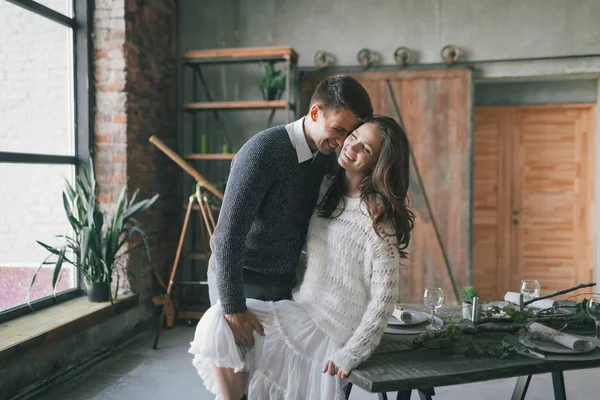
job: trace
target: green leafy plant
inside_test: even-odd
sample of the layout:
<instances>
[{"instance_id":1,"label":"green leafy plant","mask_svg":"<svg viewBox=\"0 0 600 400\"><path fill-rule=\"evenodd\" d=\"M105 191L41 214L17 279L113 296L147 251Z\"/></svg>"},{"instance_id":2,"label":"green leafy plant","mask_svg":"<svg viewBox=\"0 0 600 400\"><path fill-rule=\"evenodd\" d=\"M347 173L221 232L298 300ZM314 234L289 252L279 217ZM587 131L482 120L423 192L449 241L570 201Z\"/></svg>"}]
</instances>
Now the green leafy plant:
<instances>
[{"instance_id":1,"label":"green leafy plant","mask_svg":"<svg viewBox=\"0 0 600 400\"><path fill-rule=\"evenodd\" d=\"M28 296L42 267L46 265L53 265L52 285L55 291L60 278L63 264L71 264L84 276L89 286L95 283L105 283L108 287L109 300L113 301L111 285L116 274L116 290L118 294L119 280L118 267L123 267L122 262L124 257L138 246L127 246L136 233L142 240L140 244L145 248L148 258L150 258L149 246L146 234L137 218L151 207L158 198L158 194L150 198L138 201L139 189L128 200L125 186L121 191L112 218L100 210L96 198L96 180L92 161L89 168L83 167L80 176L76 177L74 186L67 181L62 196L64 209L73 231L73 235L59 235L55 237L64 240L61 246L51 246L40 241L36 242L50 253L37 269L31 281ZM135 278L130 270L126 268L128 277Z\"/></svg>"},{"instance_id":2,"label":"green leafy plant","mask_svg":"<svg viewBox=\"0 0 600 400\"><path fill-rule=\"evenodd\" d=\"M463 288L461 294L462 300L463 302L468 304L472 304L473 299L478 296L477 289L473 286L468 286Z\"/></svg>"},{"instance_id":3,"label":"green leafy plant","mask_svg":"<svg viewBox=\"0 0 600 400\"><path fill-rule=\"evenodd\" d=\"M269 62L261 62L262 75L259 84L265 100L273 100L278 99L285 90L286 78L286 74L281 71L275 69L275 63L271 61Z\"/></svg>"}]
</instances>

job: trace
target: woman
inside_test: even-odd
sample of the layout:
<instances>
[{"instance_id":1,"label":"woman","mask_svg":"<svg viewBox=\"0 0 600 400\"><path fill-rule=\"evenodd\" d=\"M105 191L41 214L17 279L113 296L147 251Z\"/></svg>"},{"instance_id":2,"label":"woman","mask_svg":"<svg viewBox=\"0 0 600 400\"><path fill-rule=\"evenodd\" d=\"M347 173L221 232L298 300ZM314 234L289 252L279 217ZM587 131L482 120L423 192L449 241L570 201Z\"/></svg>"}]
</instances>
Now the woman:
<instances>
[{"instance_id":1,"label":"woman","mask_svg":"<svg viewBox=\"0 0 600 400\"><path fill-rule=\"evenodd\" d=\"M250 399L345 399L341 382L351 370L370 356L378 344L397 300L400 260L405 257L415 216L408 210L409 150L407 137L398 124L390 117L376 116L348 136L337 159L341 168L333 179L325 179L321 189L320 202L310 222L307 240L307 265L303 281L293 296L294 301L265 302L247 299L247 307L258 319L264 329L264 337L255 333L255 346L244 354L239 351L219 304L208 310L199 323L190 350L195 356L194 363L208 390L236 400L242 397L245 388ZM244 371L248 379L226 379L219 371L232 367L237 373Z\"/></svg>"}]
</instances>

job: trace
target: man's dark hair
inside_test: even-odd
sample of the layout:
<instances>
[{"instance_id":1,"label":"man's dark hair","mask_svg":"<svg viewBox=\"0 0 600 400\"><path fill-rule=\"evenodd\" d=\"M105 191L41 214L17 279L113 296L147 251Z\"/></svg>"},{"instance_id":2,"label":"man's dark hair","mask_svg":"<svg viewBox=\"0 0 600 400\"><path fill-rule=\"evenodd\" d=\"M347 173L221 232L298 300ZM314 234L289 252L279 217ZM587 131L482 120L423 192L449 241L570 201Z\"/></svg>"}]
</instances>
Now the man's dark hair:
<instances>
[{"instance_id":1,"label":"man's dark hair","mask_svg":"<svg viewBox=\"0 0 600 400\"><path fill-rule=\"evenodd\" d=\"M346 75L338 75L322 80L318 85L311 99L309 108L316 104L320 105L325 114L332 110L335 111L345 108L354 114L360 121L364 121L372 117L373 113L373 108L368 94L364 87L355 79Z\"/></svg>"}]
</instances>

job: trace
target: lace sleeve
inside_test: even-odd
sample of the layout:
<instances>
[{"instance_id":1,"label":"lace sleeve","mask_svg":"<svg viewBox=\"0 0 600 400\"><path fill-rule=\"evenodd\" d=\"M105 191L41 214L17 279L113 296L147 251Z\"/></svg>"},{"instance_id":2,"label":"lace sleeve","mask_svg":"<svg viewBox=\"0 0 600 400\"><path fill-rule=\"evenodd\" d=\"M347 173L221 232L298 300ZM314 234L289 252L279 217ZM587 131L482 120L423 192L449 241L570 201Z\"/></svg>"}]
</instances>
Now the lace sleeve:
<instances>
[{"instance_id":1,"label":"lace sleeve","mask_svg":"<svg viewBox=\"0 0 600 400\"><path fill-rule=\"evenodd\" d=\"M400 257L393 255L398 253L392 250L387 252L373 262L370 290L371 294L371 299L357 329L344 346L332 355L331 360L346 374L368 358L379 344L389 318L397 302L400 271Z\"/></svg>"}]
</instances>

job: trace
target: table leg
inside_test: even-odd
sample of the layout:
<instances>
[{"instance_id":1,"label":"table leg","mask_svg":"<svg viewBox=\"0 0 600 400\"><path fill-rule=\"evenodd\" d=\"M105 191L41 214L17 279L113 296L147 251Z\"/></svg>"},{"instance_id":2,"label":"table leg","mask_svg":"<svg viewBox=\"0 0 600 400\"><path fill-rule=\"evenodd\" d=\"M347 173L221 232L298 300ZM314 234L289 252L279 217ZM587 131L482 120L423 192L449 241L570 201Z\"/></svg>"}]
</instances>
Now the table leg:
<instances>
[{"instance_id":1,"label":"table leg","mask_svg":"<svg viewBox=\"0 0 600 400\"><path fill-rule=\"evenodd\" d=\"M527 376L521 376L519 377L515 386L511 400L524 400L531 380L531 375Z\"/></svg>"},{"instance_id":2,"label":"table leg","mask_svg":"<svg viewBox=\"0 0 600 400\"><path fill-rule=\"evenodd\" d=\"M396 400L410 400L412 391L408 390L410 391L401 391L397 392L397 395Z\"/></svg>"},{"instance_id":3,"label":"table leg","mask_svg":"<svg viewBox=\"0 0 600 400\"><path fill-rule=\"evenodd\" d=\"M424 389L419 389L418 392L420 399L421 400L432 400L432 396L436 395L435 394L434 388L428 388Z\"/></svg>"},{"instance_id":4,"label":"table leg","mask_svg":"<svg viewBox=\"0 0 600 400\"><path fill-rule=\"evenodd\" d=\"M387 393L383 392L379 393L378 394L378 399L381 400L388 400Z\"/></svg>"},{"instance_id":5,"label":"table leg","mask_svg":"<svg viewBox=\"0 0 600 400\"><path fill-rule=\"evenodd\" d=\"M555 400L567 400L564 380L563 371L558 371L556 372L552 372L552 379L554 391L554 396Z\"/></svg>"},{"instance_id":6,"label":"table leg","mask_svg":"<svg viewBox=\"0 0 600 400\"><path fill-rule=\"evenodd\" d=\"M353 384L349 382L348 383L345 389L345 396L346 400L348 400L353 386Z\"/></svg>"}]
</instances>

